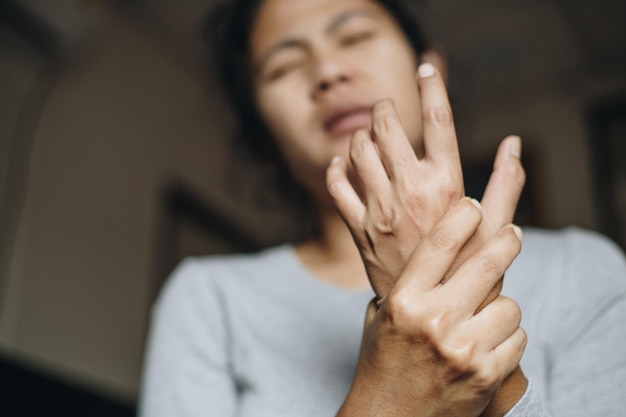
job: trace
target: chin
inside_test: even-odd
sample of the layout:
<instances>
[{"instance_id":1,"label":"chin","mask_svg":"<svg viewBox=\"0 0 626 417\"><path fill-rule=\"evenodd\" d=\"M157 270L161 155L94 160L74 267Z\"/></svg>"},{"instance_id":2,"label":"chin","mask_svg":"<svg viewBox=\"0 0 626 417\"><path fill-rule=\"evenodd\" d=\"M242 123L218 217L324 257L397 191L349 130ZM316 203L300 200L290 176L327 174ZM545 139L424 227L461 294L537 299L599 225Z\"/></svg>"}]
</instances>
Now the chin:
<instances>
[{"instance_id":1,"label":"chin","mask_svg":"<svg viewBox=\"0 0 626 417\"><path fill-rule=\"evenodd\" d=\"M350 145L353 132L351 133L344 133L340 135L337 135L331 138L331 153L330 158L332 159L333 156L338 155L344 158L349 158L349 153Z\"/></svg>"}]
</instances>

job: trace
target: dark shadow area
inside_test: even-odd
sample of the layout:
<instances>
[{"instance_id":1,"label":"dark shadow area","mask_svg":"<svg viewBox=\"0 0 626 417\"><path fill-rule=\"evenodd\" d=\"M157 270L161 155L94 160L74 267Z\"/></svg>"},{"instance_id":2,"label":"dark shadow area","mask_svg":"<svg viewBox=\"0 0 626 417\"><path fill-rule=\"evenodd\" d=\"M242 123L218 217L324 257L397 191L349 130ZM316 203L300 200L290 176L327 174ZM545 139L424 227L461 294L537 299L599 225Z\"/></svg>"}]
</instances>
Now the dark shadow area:
<instances>
[{"instance_id":1,"label":"dark shadow area","mask_svg":"<svg viewBox=\"0 0 626 417\"><path fill-rule=\"evenodd\" d=\"M593 173L593 185L595 196L594 202L596 209L599 230L626 248L626 95L621 95L609 99L603 100L590 106L588 118L590 131L589 138L589 144Z\"/></svg>"},{"instance_id":2,"label":"dark shadow area","mask_svg":"<svg viewBox=\"0 0 626 417\"><path fill-rule=\"evenodd\" d=\"M0 389L2 393L2 415L6 417L22 416L35 417L51 416L78 417L127 417L134 416L136 412L134 404L130 404L115 400L86 388L55 377L49 374L13 360L10 361L0 355Z\"/></svg>"}]
</instances>

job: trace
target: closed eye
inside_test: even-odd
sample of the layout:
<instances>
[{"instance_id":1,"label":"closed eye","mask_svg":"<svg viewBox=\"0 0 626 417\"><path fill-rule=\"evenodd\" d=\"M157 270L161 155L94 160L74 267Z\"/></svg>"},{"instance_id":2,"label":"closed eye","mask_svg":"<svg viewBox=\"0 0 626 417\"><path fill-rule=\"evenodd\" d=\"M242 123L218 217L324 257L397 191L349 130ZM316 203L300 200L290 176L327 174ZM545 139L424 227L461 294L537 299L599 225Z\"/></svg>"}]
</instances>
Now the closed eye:
<instances>
[{"instance_id":1,"label":"closed eye","mask_svg":"<svg viewBox=\"0 0 626 417\"><path fill-rule=\"evenodd\" d=\"M374 37L374 31L362 31L364 32L359 32L344 36L340 40L340 44L343 46L351 46L368 40Z\"/></svg>"},{"instance_id":2,"label":"closed eye","mask_svg":"<svg viewBox=\"0 0 626 417\"><path fill-rule=\"evenodd\" d=\"M269 81L273 81L277 80L294 71L301 67L303 64L298 61L294 61L281 65L274 69L270 70L266 78Z\"/></svg>"}]
</instances>

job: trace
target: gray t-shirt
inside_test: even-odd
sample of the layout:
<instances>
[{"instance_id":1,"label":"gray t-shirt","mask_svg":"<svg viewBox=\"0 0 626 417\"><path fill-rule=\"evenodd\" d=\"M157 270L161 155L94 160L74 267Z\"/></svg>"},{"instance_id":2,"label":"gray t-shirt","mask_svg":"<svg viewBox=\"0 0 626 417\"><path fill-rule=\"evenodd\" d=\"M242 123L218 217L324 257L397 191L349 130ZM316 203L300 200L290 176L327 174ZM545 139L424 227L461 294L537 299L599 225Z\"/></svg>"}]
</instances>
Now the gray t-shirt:
<instances>
[{"instance_id":1,"label":"gray t-shirt","mask_svg":"<svg viewBox=\"0 0 626 417\"><path fill-rule=\"evenodd\" d=\"M253 254L194 258L184 261L170 277L154 308L140 401L140 415L144 417L221 417L334 416L349 390L357 360L366 305L373 296L372 291L345 290L316 279L299 262L292 247L284 245ZM527 332L529 341L521 367L531 383L525 395L507 416L618 417L626 414L626 262L620 249L604 237L574 228L558 231L525 230L522 252L507 272L503 292L517 301L523 312L522 325Z\"/></svg>"}]
</instances>

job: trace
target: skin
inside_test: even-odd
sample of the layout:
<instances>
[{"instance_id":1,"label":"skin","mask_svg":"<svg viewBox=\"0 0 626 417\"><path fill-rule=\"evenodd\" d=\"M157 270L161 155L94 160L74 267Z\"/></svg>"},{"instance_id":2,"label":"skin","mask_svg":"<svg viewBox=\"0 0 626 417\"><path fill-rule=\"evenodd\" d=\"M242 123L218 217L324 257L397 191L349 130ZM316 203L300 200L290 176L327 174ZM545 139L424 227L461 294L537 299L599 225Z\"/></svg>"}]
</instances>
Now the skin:
<instances>
[{"instance_id":1,"label":"skin","mask_svg":"<svg viewBox=\"0 0 626 417\"><path fill-rule=\"evenodd\" d=\"M452 115L441 74L430 66L422 67L418 83L414 75L419 61L393 18L377 3L365 0L300 0L266 0L262 5L251 32L250 60L256 103L294 176L309 190L316 204L321 228L320 235L296 248L300 261L321 279L346 288L373 287L378 297L368 308L360 357L353 385L338 415L420 415L504 415L525 391L526 381L518 365L527 339L519 326L520 312L516 302L499 295L503 274L520 250L521 231L510 224L524 179L519 159L519 138L509 137L499 147L492 175L481 205L465 197ZM329 120L347 108L353 116L341 117L343 124L329 126Z\"/></svg>"}]
</instances>

